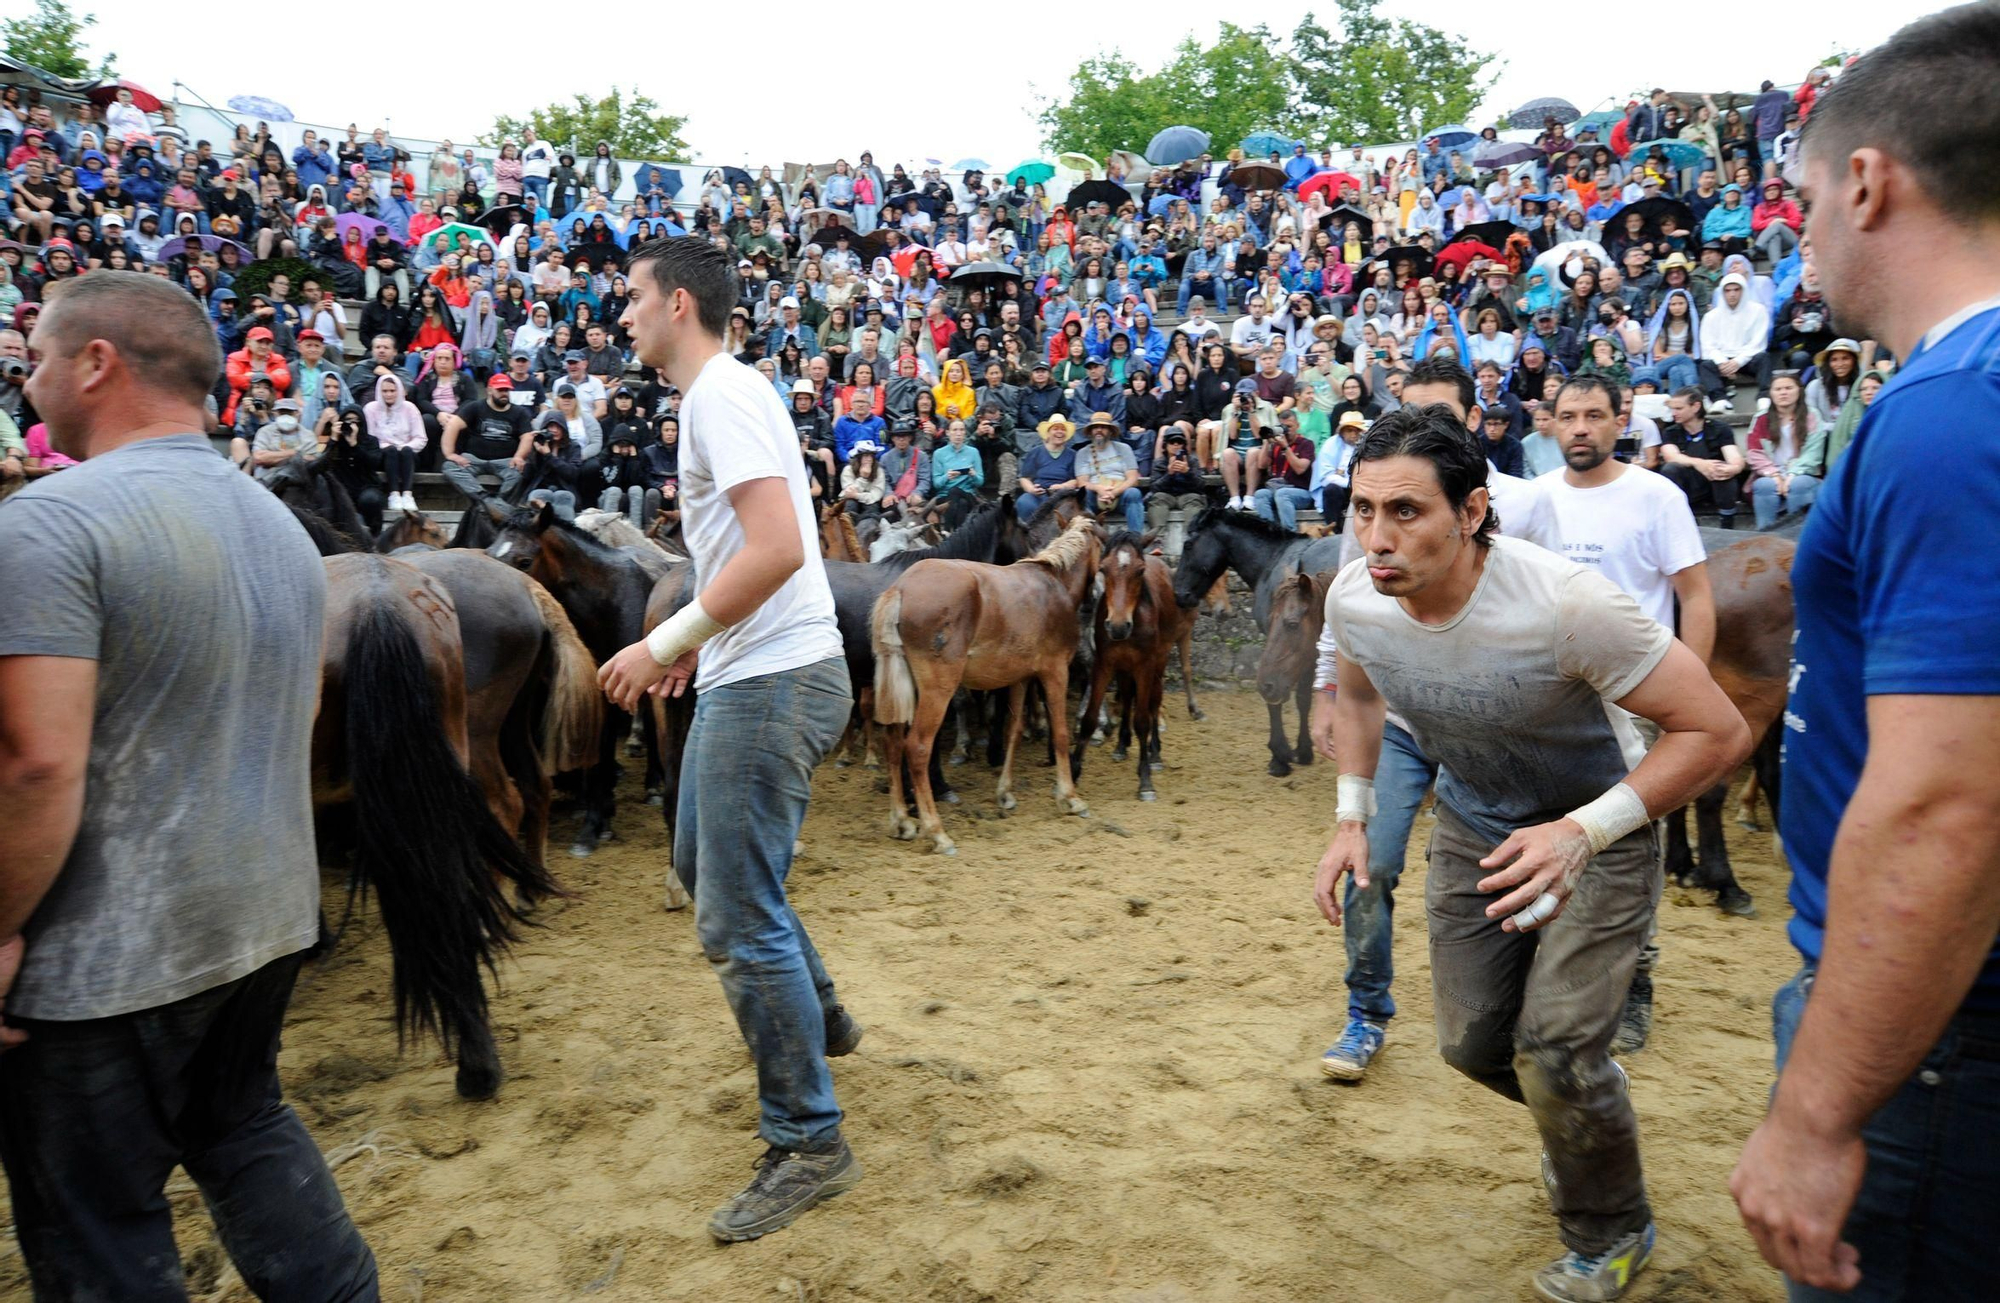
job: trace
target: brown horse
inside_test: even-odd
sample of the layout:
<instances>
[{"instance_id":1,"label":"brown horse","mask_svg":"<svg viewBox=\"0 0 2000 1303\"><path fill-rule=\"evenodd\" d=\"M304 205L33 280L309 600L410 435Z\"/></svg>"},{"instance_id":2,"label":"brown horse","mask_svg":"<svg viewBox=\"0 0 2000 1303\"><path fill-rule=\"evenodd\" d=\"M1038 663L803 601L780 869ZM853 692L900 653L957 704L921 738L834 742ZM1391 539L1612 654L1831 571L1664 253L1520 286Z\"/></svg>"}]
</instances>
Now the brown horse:
<instances>
[{"instance_id":1,"label":"brown horse","mask_svg":"<svg viewBox=\"0 0 2000 1303\"><path fill-rule=\"evenodd\" d=\"M855 563L865 563L869 560L867 547L859 540L851 517L836 504L830 504L821 510L820 525L820 539L823 559Z\"/></svg>"},{"instance_id":2,"label":"brown horse","mask_svg":"<svg viewBox=\"0 0 2000 1303\"><path fill-rule=\"evenodd\" d=\"M502 1080L481 971L493 968L528 906L560 890L497 817L470 767L467 668L458 604L447 584L401 559L353 552L329 558L322 688L313 739L313 800L324 815L351 815L356 887L376 892L393 957L395 1016L399 1034L432 1032L457 1060L457 1092L466 1098L490 1098ZM521 904L509 901L507 883Z\"/></svg>"},{"instance_id":3,"label":"brown horse","mask_svg":"<svg viewBox=\"0 0 2000 1303\"><path fill-rule=\"evenodd\" d=\"M1121 531L1106 542L1099 569L1100 596L1096 605L1091 683L1071 758L1073 770L1080 776L1086 749L1085 740L1093 728L1109 684L1116 680L1123 707L1119 741L1113 760L1124 760L1130 739L1138 738L1138 800L1156 800L1151 768L1159 759L1159 720L1168 654L1178 648L1191 717L1202 718L1194 700L1190 665L1192 633L1196 610L1179 607L1173 596L1171 570L1153 553L1154 534L1136 536Z\"/></svg>"},{"instance_id":4,"label":"brown horse","mask_svg":"<svg viewBox=\"0 0 2000 1303\"><path fill-rule=\"evenodd\" d=\"M941 722L957 688L1011 689L1007 743L996 795L1001 810L1014 809L1013 766L1024 717L1027 683L1039 682L1048 702L1055 761L1056 801L1067 813L1087 814L1070 769L1066 696L1068 672L1080 640L1078 609L1091 589L1102 547L1095 523L1081 516L1045 549L1011 566L931 559L916 563L879 598L871 614L871 639L876 663L874 705L877 722L893 726L886 731L892 834L906 840L925 832L940 853L955 854L955 845L941 826L927 772ZM904 799L904 755L906 747L919 821L908 819Z\"/></svg>"},{"instance_id":5,"label":"brown horse","mask_svg":"<svg viewBox=\"0 0 2000 1303\"><path fill-rule=\"evenodd\" d=\"M403 512L384 528L376 542L376 550L390 555L408 547L442 549L450 545L452 535L423 512Z\"/></svg>"}]
</instances>

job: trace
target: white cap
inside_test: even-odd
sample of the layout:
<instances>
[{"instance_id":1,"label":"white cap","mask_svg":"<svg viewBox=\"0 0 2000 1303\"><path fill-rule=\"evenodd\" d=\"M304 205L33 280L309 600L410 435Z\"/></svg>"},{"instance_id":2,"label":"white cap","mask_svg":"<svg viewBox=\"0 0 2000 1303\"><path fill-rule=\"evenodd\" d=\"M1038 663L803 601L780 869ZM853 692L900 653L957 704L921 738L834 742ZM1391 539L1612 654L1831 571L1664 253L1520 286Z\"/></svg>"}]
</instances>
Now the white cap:
<instances>
[{"instance_id":1,"label":"white cap","mask_svg":"<svg viewBox=\"0 0 2000 1303\"><path fill-rule=\"evenodd\" d=\"M786 308L797 309L801 306L799 300L793 296L788 295L781 298L779 304L780 308Z\"/></svg>"},{"instance_id":2,"label":"white cap","mask_svg":"<svg viewBox=\"0 0 2000 1303\"><path fill-rule=\"evenodd\" d=\"M790 393L794 396L803 395L814 396L814 388L810 381L803 378L795 381L791 387Z\"/></svg>"}]
</instances>

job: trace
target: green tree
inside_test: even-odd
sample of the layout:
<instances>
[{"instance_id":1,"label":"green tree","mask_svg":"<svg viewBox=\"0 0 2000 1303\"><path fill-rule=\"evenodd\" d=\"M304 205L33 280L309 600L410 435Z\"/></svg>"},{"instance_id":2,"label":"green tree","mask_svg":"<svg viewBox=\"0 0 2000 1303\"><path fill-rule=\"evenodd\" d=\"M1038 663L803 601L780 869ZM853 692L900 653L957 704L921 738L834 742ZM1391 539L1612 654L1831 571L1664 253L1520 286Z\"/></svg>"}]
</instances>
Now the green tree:
<instances>
[{"instance_id":1,"label":"green tree","mask_svg":"<svg viewBox=\"0 0 2000 1303\"><path fill-rule=\"evenodd\" d=\"M60 79L112 76L115 55L107 53L94 68L83 49L85 33L97 23L94 14L75 15L63 0L35 0L33 13L0 22L0 36L4 37L4 50L9 57L31 65Z\"/></svg>"},{"instance_id":2,"label":"green tree","mask_svg":"<svg viewBox=\"0 0 2000 1303\"><path fill-rule=\"evenodd\" d=\"M1391 19L1379 13L1379 0L1337 0L1339 35L1333 34L1309 12L1293 32L1294 118L1299 133L1315 141L1379 142L1414 139L1425 126L1464 120L1478 107L1502 66L1494 56L1434 27L1404 19Z\"/></svg>"},{"instance_id":3,"label":"green tree","mask_svg":"<svg viewBox=\"0 0 2000 1303\"><path fill-rule=\"evenodd\" d=\"M530 111L524 119L498 115L491 129L481 137L481 144L496 147L509 139L518 142L524 129L532 126L539 136L564 148L573 148L580 154L594 150L597 141L609 141L613 154L624 158L668 160L687 157L690 150L679 133L689 119L660 113L657 101L636 91L628 98L615 85L604 98L594 100L580 93L570 102L559 101Z\"/></svg>"},{"instance_id":4,"label":"green tree","mask_svg":"<svg viewBox=\"0 0 2000 1303\"><path fill-rule=\"evenodd\" d=\"M1190 35L1180 42L1167 64L1156 72L1143 75L1129 59L1115 51L1085 58L1071 77L1067 99L1047 101L1039 116L1046 147L1053 151L1073 150L1101 159L1116 148L1141 152L1154 134L1169 125L1188 124L1209 132L1216 150L1223 152L1251 130L1288 118L1291 93L1287 54L1264 25L1246 29L1224 22L1218 40L1206 46Z\"/></svg>"},{"instance_id":5,"label":"green tree","mask_svg":"<svg viewBox=\"0 0 2000 1303\"><path fill-rule=\"evenodd\" d=\"M1142 75L1133 63L1117 51L1084 58L1071 78L1068 99L1047 101L1039 115L1046 147L1053 152L1075 151L1103 160L1110 151L1121 148L1142 149L1169 107L1160 94L1157 78Z\"/></svg>"}]
</instances>

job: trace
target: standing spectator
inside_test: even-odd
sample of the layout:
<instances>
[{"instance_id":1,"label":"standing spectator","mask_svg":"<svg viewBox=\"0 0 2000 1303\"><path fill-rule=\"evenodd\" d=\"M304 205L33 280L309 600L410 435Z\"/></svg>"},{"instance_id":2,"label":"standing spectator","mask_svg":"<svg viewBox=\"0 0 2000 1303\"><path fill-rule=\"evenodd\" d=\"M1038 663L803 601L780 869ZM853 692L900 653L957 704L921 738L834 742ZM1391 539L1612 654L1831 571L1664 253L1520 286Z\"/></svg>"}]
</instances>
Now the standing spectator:
<instances>
[{"instance_id":1,"label":"standing spectator","mask_svg":"<svg viewBox=\"0 0 2000 1303\"><path fill-rule=\"evenodd\" d=\"M52 1299L180 1297L182 1281L165 1183L179 1165L200 1189L246 1286L261 1298L363 1303L379 1297L375 1265L312 1138L283 1100L276 1066L284 1014L305 953L318 937L319 878L307 764L320 675L325 568L287 510L268 492L221 468L200 431L222 360L198 305L176 286L152 276L103 270L62 288L36 332L31 399L59 444L84 462L23 489L0 511L0 610L0 856L0 956L8 1021L0 1030L0 1152L10 1180L15 1229L35 1294ZM216 709L217 702L255 699L255 711Z\"/></svg>"},{"instance_id":2,"label":"standing spectator","mask_svg":"<svg viewBox=\"0 0 2000 1303\"><path fill-rule=\"evenodd\" d=\"M548 208L551 178L557 161L555 148L550 142L540 139L533 126L525 127L519 153L521 181L527 196L532 196L538 208Z\"/></svg>"}]
</instances>

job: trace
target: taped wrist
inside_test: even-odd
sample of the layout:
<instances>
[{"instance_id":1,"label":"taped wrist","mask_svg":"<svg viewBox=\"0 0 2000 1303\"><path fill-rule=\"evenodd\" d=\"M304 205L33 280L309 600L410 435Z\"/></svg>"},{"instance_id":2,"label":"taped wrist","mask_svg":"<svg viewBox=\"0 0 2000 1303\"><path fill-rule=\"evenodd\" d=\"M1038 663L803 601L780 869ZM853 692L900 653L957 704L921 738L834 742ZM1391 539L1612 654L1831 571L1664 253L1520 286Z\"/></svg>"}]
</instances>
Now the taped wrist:
<instances>
[{"instance_id":1,"label":"taped wrist","mask_svg":"<svg viewBox=\"0 0 2000 1303\"><path fill-rule=\"evenodd\" d=\"M659 665L671 665L688 651L697 648L709 639L728 628L711 618L697 597L651 632L646 639L648 651Z\"/></svg>"},{"instance_id":2,"label":"taped wrist","mask_svg":"<svg viewBox=\"0 0 2000 1303\"><path fill-rule=\"evenodd\" d=\"M1339 774L1337 781L1337 823L1352 821L1368 822L1376 812L1375 784L1373 779L1351 774Z\"/></svg>"},{"instance_id":3,"label":"taped wrist","mask_svg":"<svg viewBox=\"0 0 2000 1303\"><path fill-rule=\"evenodd\" d=\"M1566 816L1582 827L1589 842L1591 854L1595 856L1623 837L1648 823L1649 819L1642 799L1628 784L1621 782L1591 802Z\"/></svg>"}]
</instances>

